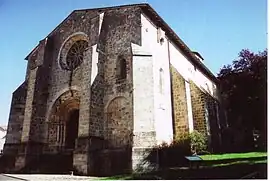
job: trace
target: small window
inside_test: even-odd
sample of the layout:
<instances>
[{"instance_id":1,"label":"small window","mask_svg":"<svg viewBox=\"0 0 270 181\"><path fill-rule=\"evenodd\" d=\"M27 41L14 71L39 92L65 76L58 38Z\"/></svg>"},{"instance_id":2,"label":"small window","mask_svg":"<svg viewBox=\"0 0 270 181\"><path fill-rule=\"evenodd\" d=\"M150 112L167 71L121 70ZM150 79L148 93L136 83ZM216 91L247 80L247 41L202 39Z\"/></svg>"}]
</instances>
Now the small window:
<instances>
[{"instance_id":1,"label":"small window","mask_svg":"<svg viewBox=\"0 0 270 181\"><path fill-rule=\"evenodd\" d=\"M126 68L126 60L124 58L120 57L117 64L117 71L118 69L117 74L117 80L122 80L126 79L127 75Z\"/></svg>"},{"instance_id":2,"label":"small window","mask_svg":"<svg viewBox=\"0 0 270 181\"><path fill-rule=\"evenodd\" d=\"M164 92L164 72L162 68L160 68L159 71L159 89L161 90L159 90L162 95Z\"/></svg>"},{"instance_id":3,"label":"small window","mask_svg":"<svg viewBox=\"0 0 270 181\"><path fill-rule=\"evenodd\" d=\"M163 39L165 38L160 38L160 43L162 46L165 40Z\"/></svg>"}]
</instances>

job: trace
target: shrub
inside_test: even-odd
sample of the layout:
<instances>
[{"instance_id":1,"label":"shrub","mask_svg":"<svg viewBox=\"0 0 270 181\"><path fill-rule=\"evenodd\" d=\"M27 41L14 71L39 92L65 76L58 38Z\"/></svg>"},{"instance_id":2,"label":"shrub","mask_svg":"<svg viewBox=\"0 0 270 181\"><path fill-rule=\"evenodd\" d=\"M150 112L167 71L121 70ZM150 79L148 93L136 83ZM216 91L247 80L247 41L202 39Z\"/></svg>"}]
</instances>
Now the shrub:
<instances>
[{"instance_id":1,"label":"shrub","mask_svg":"<svg viewBox=\"0 0 270 181\"><path fill-rule=\"evenodd\" d=\"M160 168L172 167L179 166L184 166L188 164L187 160L186 160L185 156L189 156L192 155L192 151L193 149L193 153L205 154L206 153L207 144L207 140L205 136L199 132L198 131L194 131L191 133L184 133L180 135L170 144L164 143L152 149L146 156L144 161L154 165L158 164Z\"/></svg>"},{"instance_id":2,"label":"shrub","mask_svg":"<svg viewBox=\"0 0 270 181\"><path fill-rule=\"evenodd\" d=\"M207 147L207 139L205 135L195 130L191 133L190 133L189 137L191 145L191 149L192 153L196 155L196 154L205 152Z\"/></svg>"}]
</instances>

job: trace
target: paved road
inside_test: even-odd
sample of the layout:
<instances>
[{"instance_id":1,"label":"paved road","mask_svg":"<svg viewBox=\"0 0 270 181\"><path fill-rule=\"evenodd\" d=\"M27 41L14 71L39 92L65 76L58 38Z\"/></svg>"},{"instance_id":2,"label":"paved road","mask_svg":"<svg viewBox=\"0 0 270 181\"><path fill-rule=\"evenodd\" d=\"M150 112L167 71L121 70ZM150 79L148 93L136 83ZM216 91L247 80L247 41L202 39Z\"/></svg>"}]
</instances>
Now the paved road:
<instances>
[{"instance_id":1,"label":"paved road","mask_svg":"<svg viewBox=\"0 0 270 181\"><path fill-rule=\"evenodd\" d=\"M0 181L18 181L23 179L17 179L9 177L2 175L0 175Z\"/></svg>"},{"instance_id":2,"label":"paved road","mask_svg":"<svg viewBox=\"0 0 270 181\"><path fill-rule=\"evenodd\" d=\"M4 180L10 181L8 180L13 180L20 181L18 180L33 181L87 181L92 180L97 178L95 177L80 176L62 175L58 175L40 174L4 174L0 174L0 181L6 181Z\"/></svg>"}]
</instances>

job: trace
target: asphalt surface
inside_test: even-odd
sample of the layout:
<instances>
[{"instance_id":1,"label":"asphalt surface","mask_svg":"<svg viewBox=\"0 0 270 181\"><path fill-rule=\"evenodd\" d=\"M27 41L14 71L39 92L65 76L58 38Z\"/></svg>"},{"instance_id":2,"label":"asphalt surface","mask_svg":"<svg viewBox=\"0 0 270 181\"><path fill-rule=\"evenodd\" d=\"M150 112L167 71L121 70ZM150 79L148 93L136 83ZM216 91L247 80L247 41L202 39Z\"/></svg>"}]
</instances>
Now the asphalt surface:
<instances>
[{"instance_id":1,"label":"asphalt surface","mask_svg":"<svg viewBox=\"0 0 270 181\"><path fill-rule=\"evenodd\" d=\"M0 181L7 181L11 180L22 181L22 180L27 181L87 181L95 179L95 177L78 176L66 175L59 175L35 174L0 174Z\"/></svg>"},{"instance_id":2,"label":"asphalt surface","mask_svg":"<svg viewBox=\"0 0 270 181\"><path fill-rule=\"evenodd\" d=\"M16 181L14 180L18 181L23 179L19 179L6 176L0 174L0 181L13 181L11 180Z\"/></svg>"}]
</instances>

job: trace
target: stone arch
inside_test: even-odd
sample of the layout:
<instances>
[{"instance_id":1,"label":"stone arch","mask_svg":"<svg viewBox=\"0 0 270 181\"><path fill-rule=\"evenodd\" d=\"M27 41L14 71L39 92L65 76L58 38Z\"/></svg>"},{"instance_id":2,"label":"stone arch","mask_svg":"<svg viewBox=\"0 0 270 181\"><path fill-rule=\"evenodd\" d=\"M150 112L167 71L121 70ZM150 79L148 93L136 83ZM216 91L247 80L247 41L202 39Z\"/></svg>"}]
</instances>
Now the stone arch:
<instances>
[{"instance_id":1,"label":"stone arch","mask_svg":"<svg viewBox=\"0 0 270 181\"><path fill-rule=\"evenodd\" d=\"M60 48L60 49L57 60L58 64L58 67L61 69L68 69L66 68L65 67L65 63L68 53L70 49L74 44L75 42L80 41L84 41L88 43L89 45L89 39L88 35L83 32L76 32L69 36L62 44Z\"/></svg>"},{"instance_id":2,"label":"stone arch","mask_svg":"<svg viewBox=\"0 0 270 181\"><path fill-rule=\"evenodd\" d=\"M132 131L132 121L130 118L131 113L129 108L127 99L122 96L121 96L113 98L107 105L106 108L106 120L107 138L109 142L109 146L112 147L120 147L129 146L131 143L132 137L131 139Z\"/></svg>"},{"instance_id":3,"label":"stone arch","mask_svg":"<svg viewBox=\"0 0 270 181\"><path fill-rule=\"evenodd\" d=\"M70 121L76 121L75 125L77 125L77 128L74 126L73 130L75 131L74 135L77 136L78 132L79 110L80 101L79 92L77 91L72 90L68 90L59 96L53 104L49 114L47 123L48 125L47 140L49 147L51 146L60 148L59 147L63 148L67 146L67 141L66 137L68 136L67 130L70 130L68 126ZM77 115L76 120L70 120L70 116L74 113L75 110ZM75 136L72 141L73 146L75 143L75 138L76 140Z\"/></svg>"},{"instance_id":4,"label":"stone arch","mask_svg":"<svg viewBox=\"0 0 270 181\"><path fill-rule=\"evenodd\" d=\"M50 121L49 120L49 117L51 113L51 111L56 102L61 96L61 95L65 95L63 94L69 91L76 92L80 93L78 92L80 92L80 88L77 86L71 86L70 88L67 86L64 88L55 95L52 100L52 103L50 104L46 114L46 122Z\"/></svg>"}]
</instances>

